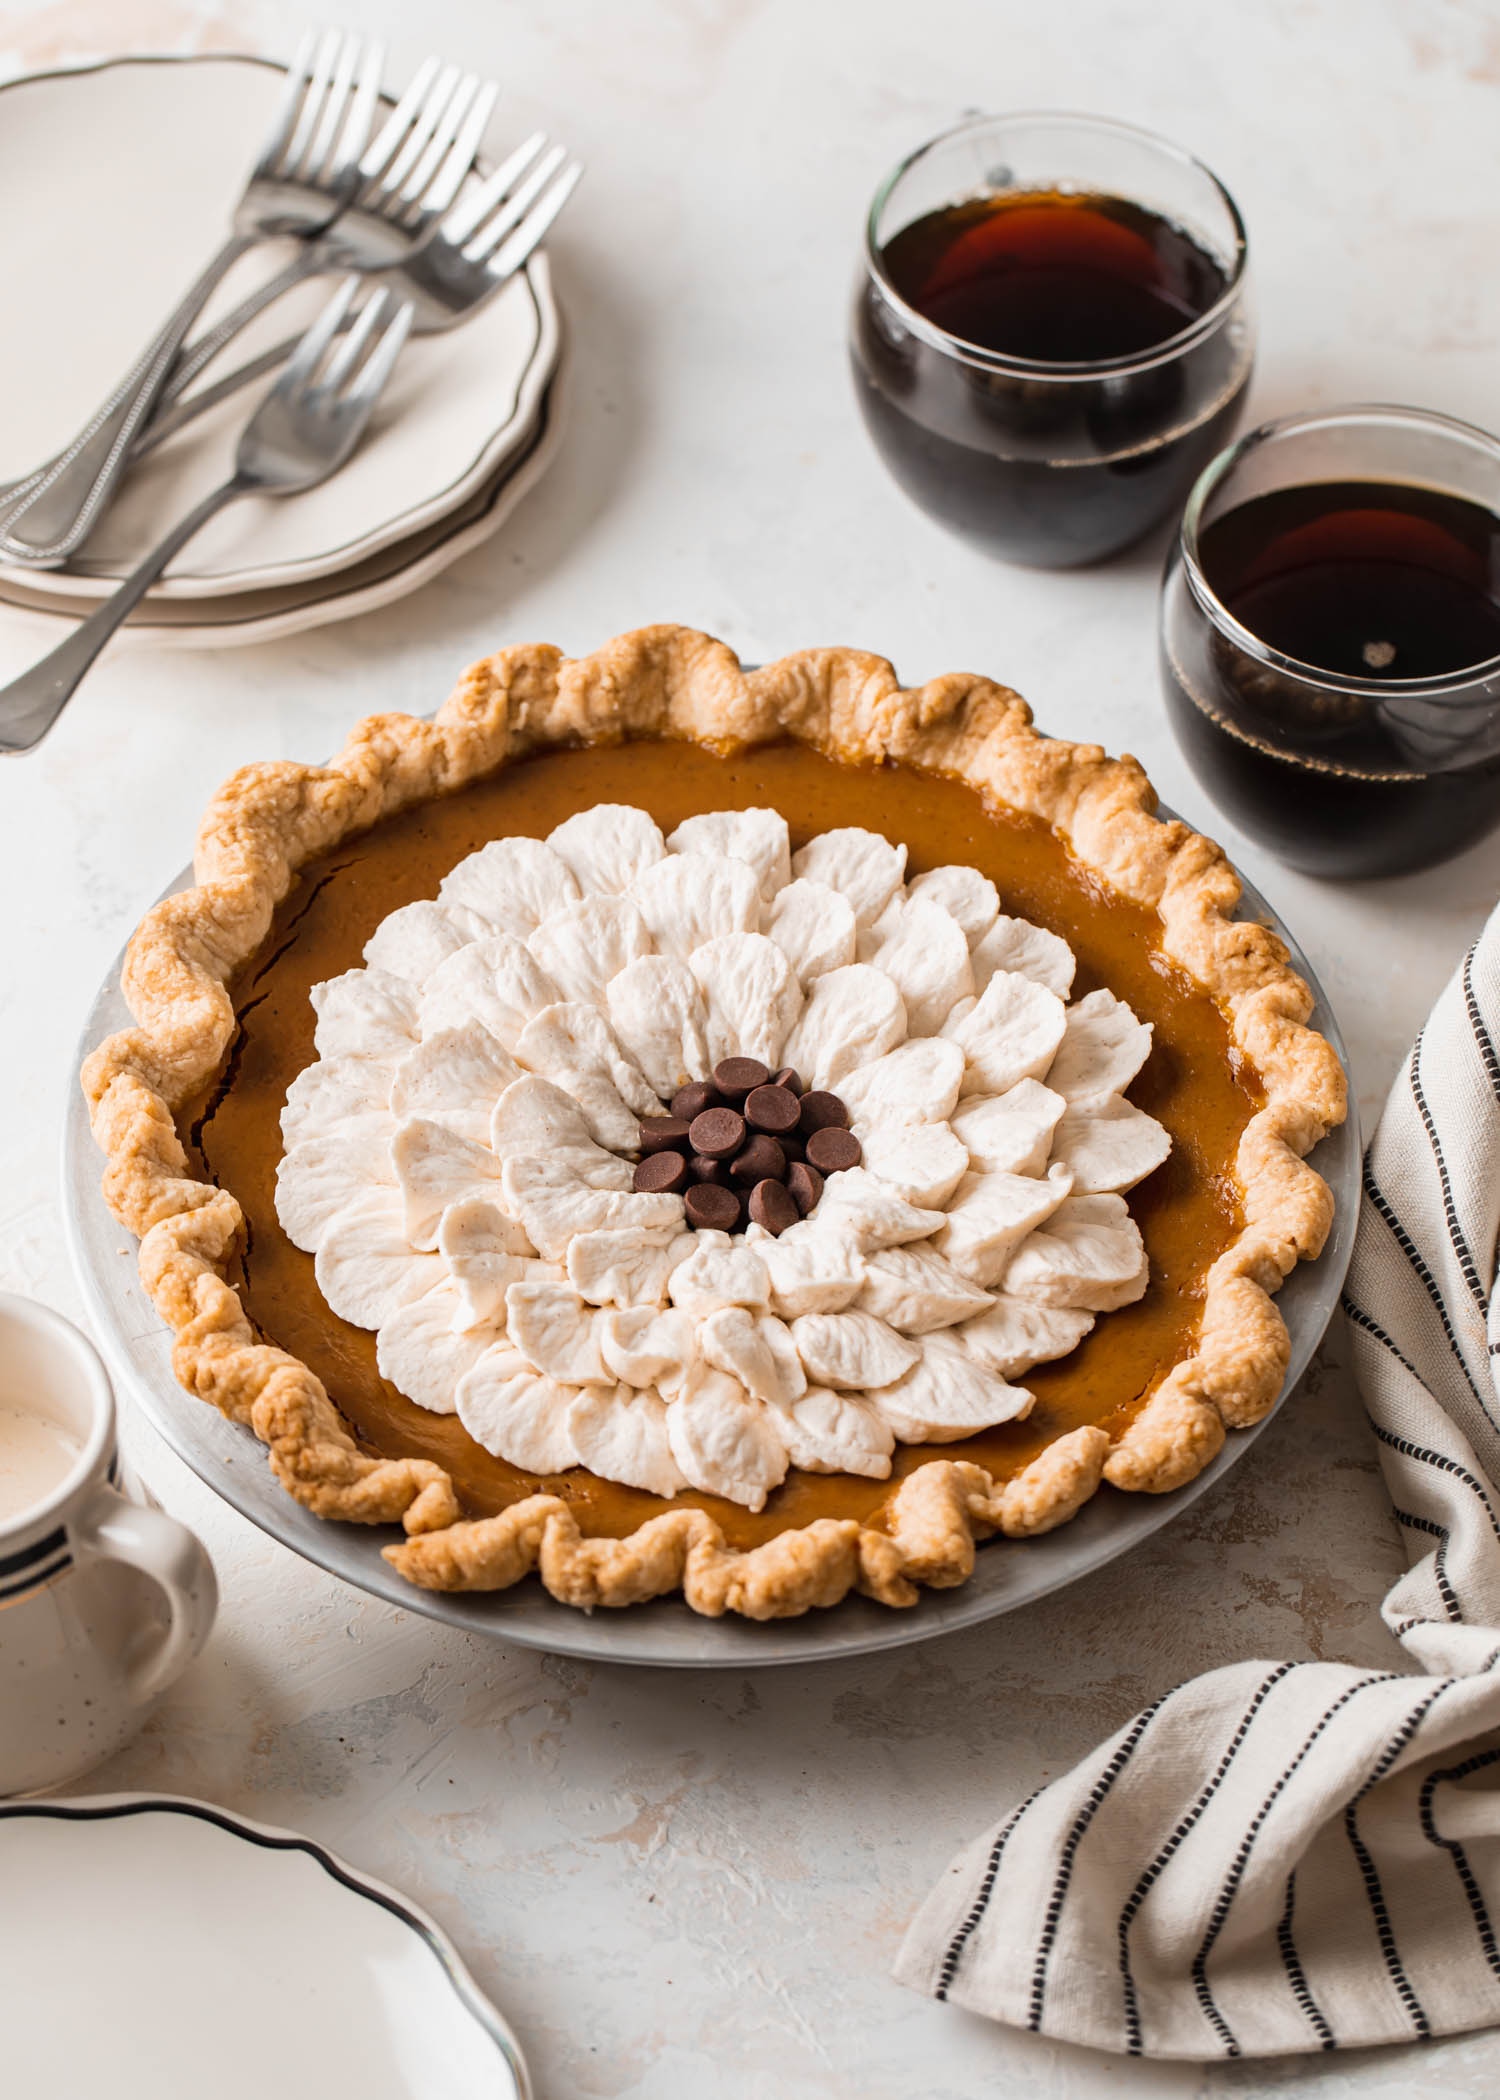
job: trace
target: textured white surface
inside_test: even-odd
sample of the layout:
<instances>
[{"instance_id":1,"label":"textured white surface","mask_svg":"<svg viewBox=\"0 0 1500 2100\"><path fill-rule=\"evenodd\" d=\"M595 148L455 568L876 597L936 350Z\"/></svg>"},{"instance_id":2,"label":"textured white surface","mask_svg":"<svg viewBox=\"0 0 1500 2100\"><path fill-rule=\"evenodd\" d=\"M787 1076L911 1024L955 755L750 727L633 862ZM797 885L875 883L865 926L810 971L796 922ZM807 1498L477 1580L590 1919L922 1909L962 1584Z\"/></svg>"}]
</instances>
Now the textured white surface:
<instances>
[{"instance_id":1,"label":"textured white surface","mask_svg":"<svg viewBox=\"0 0 1500 2100\"><path fill-rule=\"evenodd\" d=\"M1366 1116L1500 883L1500 838L1425 876L1335 889L1287 873L1228 833L1177 757L1157 701L1153 609L1161 540L1094 574L1040 575L991 565L921 519L886 480L856 420L843 365L844 306L864 203L891 161L973 104L1097 108L1158 128L1203 152L1235 191L1252 229L1263 332L1254 414L1357 398L1407 400L1493 422L1500 280L1493 268L1493 120L1500 24L1478 0L1265 0L1253 8L1089 0L1050 13L1013 0L633 4L346 0L340 17L388 35L393 80L432 47L504 76L509 132L543 122L585 155L591 171L553 246L577 375L573 430L553 473L496 539L413 599L357 625L219 657L131 655L100 667L39 755L0 767L0 882L11 905L0 983L0 1088L25 1111L9 1125L0 1195L0 1282L77 1312L57 1211L55 1149L77 1024L138 910L179 864L206 795L238 762L323 756L370 706L431 706L462 663L499 642L543 637L579 651L647 618L683 618L722 634L748 658L846 640L890 655L908 678L978 667L1015 683L1050 728L1134 751L1183 813L1224 837L1304 940L1350 1035ZM214 1551L226 1601L215 1639L139 1740L93 1783L181 1788L311 1831L432 1909L514 2021L548 2100L951 2100L1302 2094L1446 2100L1500 2085L1500 2039L1358 2057L1162 2070L1042 2044L905 1995L885 1973L908 1916L959 1842L1161 1690L1202 1667L1255 1654L1394 1661L1375 1608L1401 1557L1337 1341L1243 1467L1141 1555L1021 1618L893 1658L740 1678L590 1668L480 1644L356 1596L266 1541L220 1505L137 1425L128 1433L143 1473ZM3 0L0 65L11 72L113 47L289 49L306 11L290 0ZM29 660L30 635L0 626L0 677Z\"/></svg>"}]
</instances>

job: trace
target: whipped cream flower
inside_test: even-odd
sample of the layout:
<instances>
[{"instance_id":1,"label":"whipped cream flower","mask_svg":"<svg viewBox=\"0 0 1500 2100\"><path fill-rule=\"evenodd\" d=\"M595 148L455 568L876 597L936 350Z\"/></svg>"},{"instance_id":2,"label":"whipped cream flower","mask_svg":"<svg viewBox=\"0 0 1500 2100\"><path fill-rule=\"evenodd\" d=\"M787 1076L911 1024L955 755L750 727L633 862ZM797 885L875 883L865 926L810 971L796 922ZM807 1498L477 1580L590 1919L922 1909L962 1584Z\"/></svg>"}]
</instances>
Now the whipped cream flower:
<instances>
[{"instance_id":1,"label":"whipped cream flower","mask_svg":"<svg viewBox=\"0 0 1500 2100\"><path fill-rule=\"evenodd\" d=\"M365 947L365 966L313 988L318 1058L288 1090L277 1198L283 1229L314 1257L321 1293L338 1316L377 1333L380 1372L420 1406L457 1415L480 1445L527 1471L549 1476L574 1467L667 1497L688 1486L758 1510L790 1467L887 1477L896 1442L950 1442L1027 1414L1034 1396L1014 1380L1075 1348L1097 1317L1142 1295L1149 1263L1122 1194L1167 1158L1168 1133L1123 1096L1150 1051L1151 1030L1105 988L1069 1002L1075 958L1056 934L1004 914L994 885L970 867L938 867L906 881L906 849L858 827L826 831L792 853L785 819L768 809L693 816L667 838L644 810L604 804L570 818L547 837L496 839L452 869L437 895L390 913ZM692 1230L680 1195L634 1190L640 1122L728 1056L795 1068L809 1089L838 1092L864 1151L862 1164L830 1176L811 1211L782 1232Z\"/></svg>"}]
</instances>

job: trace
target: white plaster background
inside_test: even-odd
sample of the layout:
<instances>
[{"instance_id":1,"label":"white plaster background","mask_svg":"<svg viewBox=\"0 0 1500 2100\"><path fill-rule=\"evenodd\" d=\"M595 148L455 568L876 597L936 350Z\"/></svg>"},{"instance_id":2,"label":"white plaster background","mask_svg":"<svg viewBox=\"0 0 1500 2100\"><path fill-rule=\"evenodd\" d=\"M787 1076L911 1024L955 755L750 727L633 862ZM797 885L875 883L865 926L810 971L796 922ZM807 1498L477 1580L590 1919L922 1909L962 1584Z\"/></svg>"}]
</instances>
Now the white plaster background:
<instances>
[{"instance_id":1,"label":"white plaster background","mask_svg":"<svg viewBox=\"0 0 1500 2100\"><path fill-rule=\"evenodd\" d=\"M574 341L573 428L555 472L493 541L410 601L351 626L223 655L133 653L102 664L40 754L0 765L0 1096L8 1104L0 1193L0 1283L77 1312L58 1211L56 1145L80 1017L138 911L182 860L206 795L239 762L325 755L369 707L432 707L463 663L496 644L544 637L577 652L642 621L679 618L718 632L750 659L835 640L886 652L910 681L956 667L989 670L1027 693L1047 727L1138 753L1168 799L1232 848L1304 939L1349 1033L1367 1123L1428 1004L1500 887L1500 837L1430 875L1335 889L1287 873L1224 828L1177 758L1157 700L1152 616L1160 541L1095 574L1046 576L992 565L931 527L888 483L857 425L843 366L844 305L864 202L889 162L972 106L1080 106L1148 124L1200 151L1236 192L1252 231L1263 333L1255 412L1359 398L1404 400L1500 422L1495 121L1500 89L1500 6L1491 0L922 0L341 0L337 17L388 36L394 82L431 47L502 77L507 136L545 122L591 167L553 251ZM451 1634L344 1589L251 1530L134 1423L127 1436L146 1478L210 1543L226 1598L213 1643L138 1740L91 1783L180 1789L305 1829L413 1893L449 1928L522 2035L547 2100L978 2100L979 2095L1483 2095L1500 2087L1500 2038L1273 2065L1133 2066L1006 2032L898 1991L886 1974L906 1918L959 1843L1167 1686L1204 1667L1249 1655L1392 1660L1375 1608L1400 1551L1337 1341L1241 1469L1135 1559L1018 1618L880 1661L737 1676L650 1673L561 1662ZM0 75L116 49L289 49L305 17L293 0L0 0ZM29 660L32 636L0 625L0 677Z\"/></svg>"}]
</instances>

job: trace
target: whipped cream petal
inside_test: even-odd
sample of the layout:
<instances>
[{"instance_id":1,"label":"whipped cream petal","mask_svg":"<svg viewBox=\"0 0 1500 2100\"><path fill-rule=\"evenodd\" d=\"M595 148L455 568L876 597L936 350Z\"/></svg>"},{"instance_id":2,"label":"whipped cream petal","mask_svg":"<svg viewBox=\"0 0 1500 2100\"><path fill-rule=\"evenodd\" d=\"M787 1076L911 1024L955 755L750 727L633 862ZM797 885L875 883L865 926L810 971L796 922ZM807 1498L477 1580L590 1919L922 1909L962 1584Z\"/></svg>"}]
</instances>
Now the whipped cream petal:
<instances>
[{"instance_id":1,"label":"whipped cream petal","mask_svg":"<svg viewBox=\"0 0 1500 2100\"><path fill-rule=\"evenodd\" d=\"M889 1478L895 1439L892 1429L874 1407L852 1394L812 1385L798 1398L777 1409L777 1425L784 1439L792 1465L813 1473L845 1472L877 1479Z\"/></svg>"},{"instance_id":2,"label":"whipped cream petal","mask_svg":"<svg viewBox=\"0 0 1500 2100\"><path fill-rule=\"evenodd\" d=\"M596 1326L598 1316L568 1283L513 1283L506 1292L506 1331L509 1341L533 1367L564 1383L582 1384L604 1381L608 1375L600 1350Z\"/></svg>"},{"instance_id":3,"label":"whipped cream petal","mask_svg":"<svg viewBox=\"0 0 1500 2100\"><path fill-rule=\"evenodd\" d=\"M403 1199L407 1235L413 1248L429 1250L437 1248L440 1219L450 1206L476 1196L494 1199L499 1196L500 1164L491 1151L444 1124L421 1118L411 1118L399 1125L389 1144L389 1155Z\"/></svg>"},{"instance_id":4,"label":"whipped cream petal","mask_svg":"<svg viewBox=\"0 0 1500 2100\"><path fill-rule=\"evenodd\" d=\"M448 906L424 899L401 907L387 916L363 948L364 962L420 987L450 955L491 931L481 917L459 904Z\"/></svg>"},{"instance_id":5,"label":"whipped cream petal","mask_svg":"<svg viewBox=\"0 0 1500 2100\"><path fill-rule=\"evenodd\" d=\"M689 817L670 834L667 843L673 853L727 856L744 862L755 871L762 901L768 904L791 880L789 833L785 818L772 809L754 808L745 810L708 813Z\"/></svg>"},{"instance_id":6,"label":"whipped cream petal","mask_svg":"<svg viewBox=\"0 0 1500 2100\"><path fill-rule=\"evenodd\" d=\"M1121 1093L1139 1071L1149 1053L1152 1040L1152 1026L1138 1020L1129 1007L1104 988L1097 989L1067 1009L1065 1030L1060 1046L1045 1077L1050 1088L1072 1102L1107 1093Z\"/></svg>"},{"instance_id":7,"label":"whipped cream petal","mask_svg":"<svg viewBox=\"0 0 1500 2100\"><path fill-rule=\"evenodd\" d=\"M1077 964L1069 944L1051 931L1015 917L999 916L971 952L975 991L982 992L996 972L1001 970L1029 978L1065 1000L1069 995Z\"/></svg>"},{"instance_id":8,"label":"whipped cream petal","mask_svg":"<svg viewBox=\"0 0 1500 2100\"><path fill-rule=\"evenodd\" d=\"M868 1257L865 1280L855 1306L910 1337L973 1319L992 1303L991 1295L930 1247L919 1245L884 1250Z\"/></svg>"},{"instance_id":9,"label":"whipped cream petal","mask_svg":"<svg viewBox=\"0 0 1500 2100\"><path fill-rule=\"evenodd\" d=\"M825 883L799 878L780 891L769 908L765 931L785 953L805 991L817 977L855 962L858 931L852 906L846 897Z\"/></svg>"},{"instance_id":10,"label":"whipped cream petal","mask_svg":"<svg viewBox=\"0 0 1500 2100\"><path fill-rule=\"evenodd\" d=\"M397 1178L391 1161L390 1142L396 1127L393 1117L365 1116L333 1129L329 1135L308 1137L284 1154L277 1169L276 1206L279 1220L290 1241L305 1252L316 1253L331 1218L349 1202L351 1190L375 1186L388 1188L394 1198Z\"/></svg>"},{"instance_id":11,"label":"whipped cream petal","mask_svg":"<svg viewBox=\"0 0 1500 2100\"><path fill-rule=\"evenodd\" d=\"M855 963L814 978L803 1011L783 1046L784 1060L798 1071L807 1087L817 1090L836 1090L845 1076L896 1047L907 1034L905 1006L897 986L877 967Z\"/></svg>"},{"instance_id":12,"label":"whipped cream petal","mask_svg":"<svg viewBox=\"0 0 1500 2100\"><path fill-rule=\"evenodd\" d=\"M954 1267L977 1283L991 1288L999 1284L1015 1251L1036 1227L1054 1215L1069 1194L1072 1179L1066 1167L1052 1166L1046 1177L1023 1176L1001 1172L971 1173L962 1179L942 1225L934 1236L934 1246Z\"/></svg>"},{"instance_id":13,"label":"whipped cream petal","mask_svg":"<svg viewBox=\"0 0 1500 2100\"><path fill-rule=\"evenodd\" d=\"M580 1462L568 1419L579 1392L533 1370L522 1355L505 1342L492 1345L457 1385L454 1408L465 1429L485 1450L528 1472L546 1476L562 1473Z\"/></svg>"},{"instance_id":14,"label":"whipped cream petal","mask_svg":"<svg viewBox=\"0 0 1500 2100\"><path fill-rule=\"evenodd\" d=\"M754 871L744 862L724 855L669 855L634 880L630 892L660 952L685 959L705 942L728 933L758 931L761 915L759 885Z\"/></svg>"},{"instance_id":15,"label":"whipped cream petal","mask_svg":"<svg viewBox=\"0 0 1500 2100\"><path fill-rule=\"evenodd\" d=\"M498 934L460 950L439 966L427 983L421 996L420 1029L423 1038L477 1019L513 1055L519 1037L532 1018L558 1000L557 989L519 939Z\"/></svg>"},{"instance_id":16,"label":"whipped cream petal","mask_svg":"<svg viewBox=\"0 0 1500 2100\"><path fill-rule=\"evenodd\" d=\"M909 1031L915 1036L930 1036L942 1023L955 1004L975 991L968 943L960 928L939 905L897 893L878 920L859 935L858 960L875 965L891 978L903 996Z\"/></svg>"},{"instance_id":17,"label":"whipped cream petal","mask_svg":"<svg viewBox=\"0 0 1500 2100\"><path fill-rule=\"evenodd\" d=\"M1149 1278L1149 1264L1140 1233L1122 1197L1111 1193L1071 1197L1019 1246L1001 1279L1006 1293L1042 1304L1105 1312L1133 1302L1143 1295Z\"/></svg>"},{"instance_id":18,"label":"whipped cream petal","mask_svg":"<svg viewBox=\"0 0 1500 2100\"><path fill-rule=\"evenodd\" d=\"M867 1389L889 1385L916 1361L919 1351L913 1342L870 1313L855 1310L838 1313L801 1315L790 1323L791 1337L810 1381L838 1389Z\"/></svg>"},{"instance_id":19,"label":"whipped cream petal","mask_svg":"<svg viewBox=\"0 0 1500 2100\"><path fill-rule=\"evenodd\" d=\"M669 1499L688 1484L671 1451L667 1407L656 1394L619 1385L586 1387L573 1402L568 1417L568 1432L579 1461L598 1476Z\"/></svg>"},{"instance_id":20,"label":"whipped cream petal","mask_svg":"<svg viewBox=\"0 0 1500 2100\"><path fill-rule=\"evenodd\" d=\"M1066 1106L1064 1098L1035 1079L1023 1079L1001 1094L971 1094L964 1099L952 1120L954 1131L966 1147L974 1170L1036 1175L1043 1171L1052 1149L1053 1134Z\"/></svg>"},{"instance_id":21,"label":"whipped cream petal","mask_svg":"<svg viewBox=\"0 0 1500 2100\"><path fill-rule=\"evenodd\" d=\"M987 1310L964 1322L957 1335L972 1358L1004 1378L1012 1378L1038 1363L1054 1360L1071 1352L1095 1324L1093 1314L1077 1309L1046 1306L1002 1295L989 1298Z\"/></svg>"},{"instance_id":22,"label":"whipped cream petal","mask_svg":"<svg viewBox=\"0 0 1500 2100\"><path fill-rule=\"evenodd\" d=\"M910 1204L919 1208L940 1209L948 1203L969 1166L969 1153L947 1123L900 1124L882 1120L874 1123L856 1122L855 1129L863 1144L865 1165L873 1175Z\"/></svg>"},{"instance_id":23,"label":"whipped cream petal","mask_svg":"<svg viewBox=\"0 0 1500 2100\"><path fill-rule=\"evenodd\" d=\"M441 1281L446 1269L439 1255L414 1252L405 1235L403 1203L395 1189L370 1188L351 1200L327 1222L315 1259L315 1277L324 1300L338 1317L365 1329L379 1329L405 1305L422 1296Z\"/></svg>"},{"instance_id":24,"label":"whipped cream petal","mask_svg":"<svg viewBox=\"0 0 1500 2100\"><path fill-rule=\"evenodd\" d=\"M317 1017L313 1042L320 1058L331 1060L343 1057L388 1060L410 1051L418 1032L416 988L406 980L379 969L357 969L313 986L309 996Z\"/></svg>"},{"instance_id":25,"label":"whipped cream petal","mask_svg":"<svg viewBox=\"0 0 1500 2100\"><path fill-rule=\"evenodd\" d=\"M957 1104L965 1073L965 1058L960 1046L937 1035L913 1038L844 1075L839 1093L855 1124L880 1119L905 1124L941 1124L949 1120Z\"/></svg>"},{"instance_id":26,"label":"whipped cream petal","mask_svg":"<svg viewBox=\"0 0 1500 2100\"><path fill-rule=\"evenodd\" d=\"M439 886L439 903L461 905L475 912L493 931L521 942L552 912L582 894L574 874L548 844L532 838L512 837L492 841L457 864Z\"/></svg>"},{"instance_id":27,"label":"whipped cream petal","mask_svg":"<svg viewBox=\"0 0 1500 2100\"><path fill-rule=\"evenodd\" d=\"M567 1270L570 1281L581 1296L593 1305L660 1306L671 1273L694 1252L693 1234L660 1227L650 1232L638 1229L579 1233L572 1241L567 1251Z\"/></svg>"},{"instance_id":28,"label":"whipped cream petal","mask_svg":"<svg viewBox=\"0 0 1500 2100\"><path fill-rule=\"evenodd\" d=\"M549 915L528 937L526 948L556 986L563 1002L598 1003L611 979L632 962L653 952L653 940L637 908L624 896L588 896Z\"/></svg>"},{"instance_id":29,"label":"whipped cream petal","mask_svg":"<svg viewBox=\"0 0 1500 2100\"><path fill-rule=\"evenodd\" d=\"M647 812L630 805L602 804L574 814L549 833L546 844L569 868L584 895L621 895L644 870L666 856L666 846L659 827Z\"/></svg>"},{"instance_id":30,"label":"whipped cream petal","mask_svg":"<svg viewBox=\"0 0 1500 2100\"><path fill-rule=\"evenodd\" d=\"M451 1277L444 1277L435 1287L403 1307L377 1331L377 1366L379 1373L415 1403L437 1414L454 1413L456 1386L498 1336L493 1326L458 1332L453 1324L461 1315L459 1288Z\"/></svg>"},{"instance_id":31,"label":"whipped cream petal","mask_svg":"<svg viewBox=\"0 0 1500 2100\"><path fill-rule=\"evenodd\" d=\"M788 1464L787 1447L773 1412L751 1397L735 1377L701 1363L690 1372L668 1412L668 1431L672 1454L689 1484L703 1492L725 1496L754 1512L763 1507L768 1493L784 1479Z\"/></svg>"},{"instance_id":32,"label":"whipped cream petal","mask_svg":"<svg viewBox=\"0 0 1500 2100\"><path fill-rule=\"evenodd\" d=\"M706 1074L714 1061L708 1051L708 1008L696 976L685 958L652 954L633 961L610 980L606 992L609 1020L624 1051L633 1060L660 1102L667 1102L684 1083Z\"/></svg>"},{"instance_id":33,"label":"whipped cream petal","mask_svg":"<svg viewBox=\"0 0 1500 2100\"><path fill-rule=\"evenodd\" d=\"M907 854L906 848L862 827L839 827L817 835L791 857L794 877L817 880L842 893L852 906L858 927L873 926L903 883Z\"/></svg>"},{"instance_id":34,"label":"whipped cream petal","mask_svg":"<svg viewBox=\"0 0 1500 2100\"><path fill-rule=\"evenodd\" d=\"M385 1061L343 1056L319 1060L299 1073L290 1085L279 1122L284 1146L289 1149L304 1139L330 1135L334 1127L347 1125L367 1116L384 1116L392 1090L392 1066Z\"/></svg>"},{"instance_id":35,"label":"whipped cream petal","mask_svg":"<svg viewBox=\"0 0 1500 2100\"><path fill-rule=\"evenodd\" d=\"M1027 1389L1014 1387L972 1359L958 1340L945 1333L923 1337L918 1362L893 1383L865 1397L902 1441L920 1443L955 1441L1028 1414L1035 1398Z\"/></svg>"},{"instance_id":36,"label":"whipped cream petal","mask_svg":"<svg viewBox=\"0 0 1500 2100\"><path fill-rule=\"evenodd\" d=\"M801 1011L804 998L790 962L777 944L759 932L721 935L695 949L687 960L707 1005L706 1040L710 1067L729 1055L757 1058L774 1071L781 1062L782 1048Z\"/></svg>"},{"instance_id":37,"label":"whipped cream petal","mask_svg":"<svg viewBox=\"0 0 1500 2100\"><path fill-rule=\"evenodd\" d=\"M1077 1194L1127 1191L1165 1161L1171 1149L1171 1137L1159 1123L1119 1095L1095 1096L1070 1104L1058 1123L1053 1142L1053 1157L1071 1169Z\"/></svg>"},{"instance_id":38,"label":"whipped cream petal","mask_svg":"<svg viewBox=\"0 0 1500 2100\"><path fill-rule=\"evenodd\" d=\"M975 869L955 863L932 869L910 879L904 892L908 898L938 904L961 930L971 948L987 933L999 914L1000 900L994 883Z\"/></svg>"},{"instance_id":39,"label":"whipped cream petal","mask_svg":"<svg viewBox=\"0 0 1500 2100\"><path fill-rule=\"evenodd\" d=\"M970 1010L956 1009L943 1026L943 1034L958 1043L967 1058L963 1095L1003 1093L1025 1078L1045 1078L1064 1036L1066 1008L1055 993L1021 975L997 970Z\"/></svg>"}]
</instances>

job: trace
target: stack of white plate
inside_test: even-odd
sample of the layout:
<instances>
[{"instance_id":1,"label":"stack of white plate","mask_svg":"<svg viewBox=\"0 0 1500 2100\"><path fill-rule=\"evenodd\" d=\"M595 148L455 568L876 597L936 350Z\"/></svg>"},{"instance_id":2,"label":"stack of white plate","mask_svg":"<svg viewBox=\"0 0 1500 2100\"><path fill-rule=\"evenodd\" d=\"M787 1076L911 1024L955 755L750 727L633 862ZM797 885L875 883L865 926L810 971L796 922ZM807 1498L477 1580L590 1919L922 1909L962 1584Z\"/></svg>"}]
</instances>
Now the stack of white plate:
<instances>
[{"instance_id":1,"label":"stack of white plate","mask_svg":"<svg viewBox=\"0 0 1500 2100\"><path fill-rule=\"evenodd\" d=\"M0 483L23 475L68 441L117 381L221 240L276 103L281 70L253 59L126 60L23 79L0 90L0 193L12 201L0 239L5 268L7 325L0 333ZM319 488L290 500L252 499L230 507L193 540L134 615L123 637L176 646L218 646L280 636L384 604L414 588L494 531L549 464L560 434L562 330L543 253L462 328L411 339L370 435L351 463ZM187 426L132 466L118 499L77 557L59 571L0 565L0 617L29 621L54 639L99 602L172 523L230 470L236 436L267 383L264 379ZM322 279L287 295L233 343L208 378L307 325L332 288ZM296 252L284 243L264 245L240 261L208 309L209 322ZM504 137L504 101L491 134Z\"/></svg>"}]
</instances>

